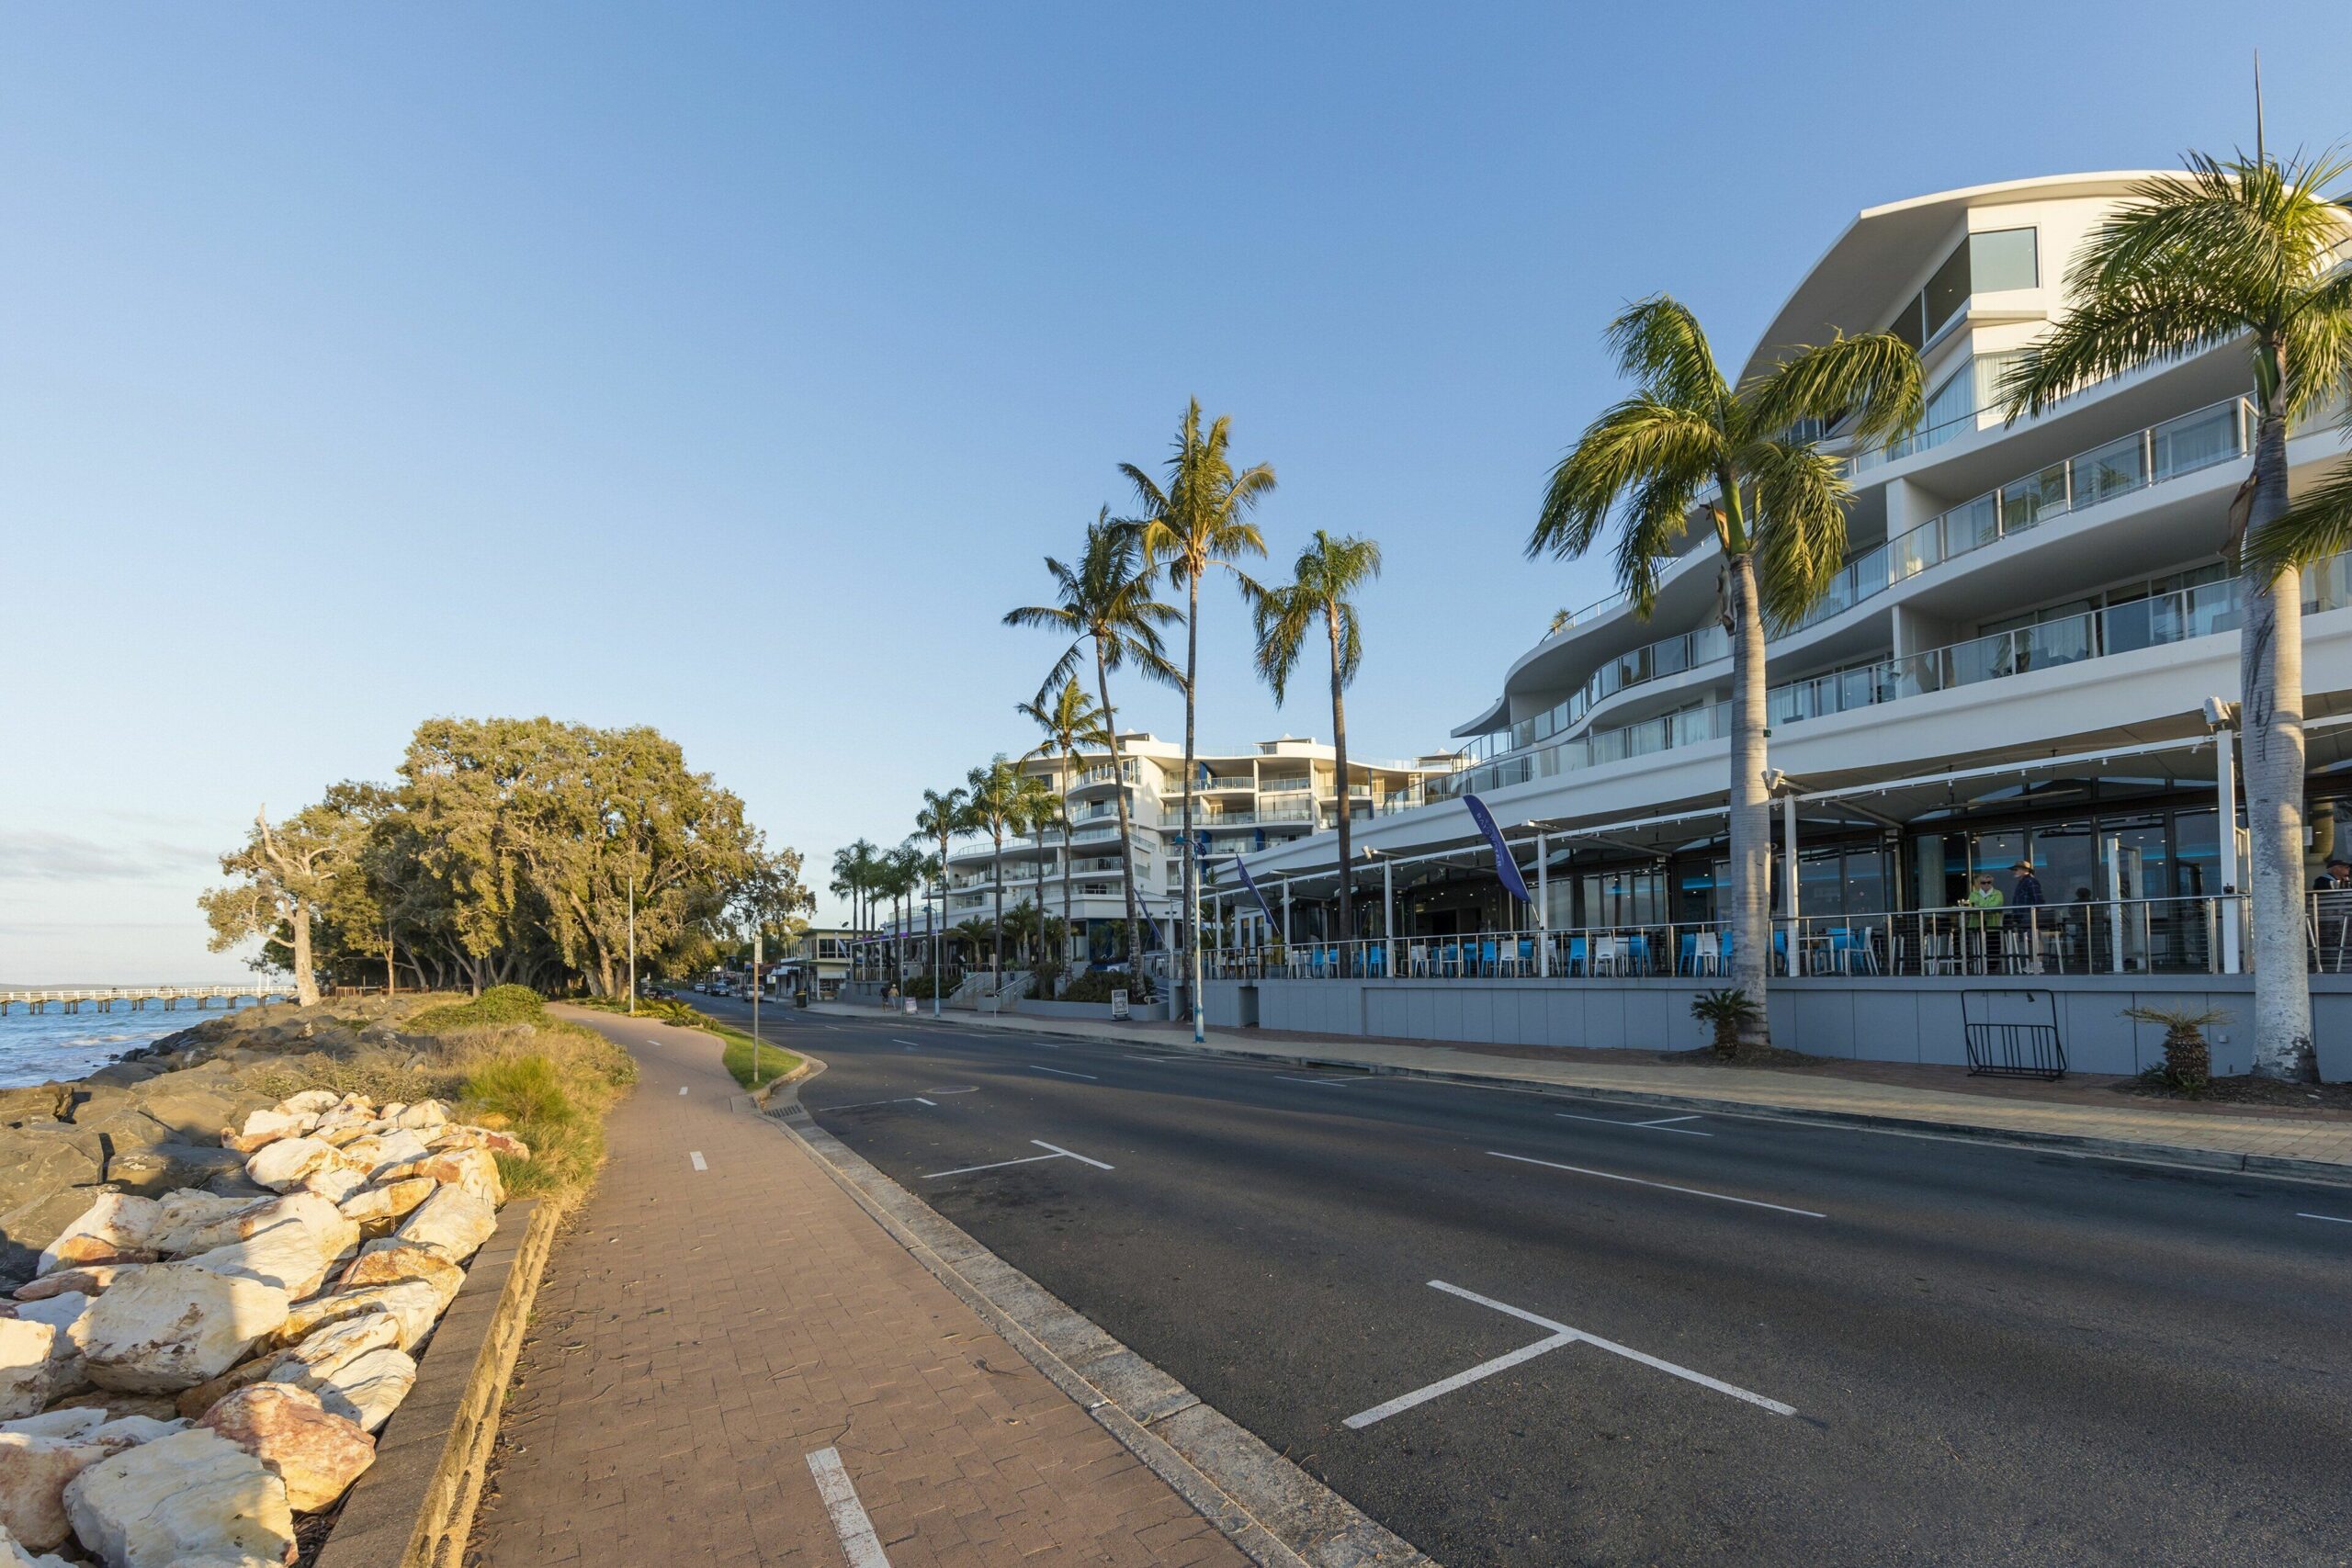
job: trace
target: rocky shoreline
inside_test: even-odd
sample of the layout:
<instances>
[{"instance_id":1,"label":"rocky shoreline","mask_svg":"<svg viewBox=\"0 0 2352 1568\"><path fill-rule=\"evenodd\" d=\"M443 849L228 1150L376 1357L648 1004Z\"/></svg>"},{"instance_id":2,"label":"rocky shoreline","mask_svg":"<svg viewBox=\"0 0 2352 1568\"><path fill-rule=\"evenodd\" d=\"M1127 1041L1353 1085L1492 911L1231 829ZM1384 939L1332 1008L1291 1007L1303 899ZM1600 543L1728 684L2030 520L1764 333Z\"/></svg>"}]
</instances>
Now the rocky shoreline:
<instances>
[{"instance_id":1,"label":"rocky shoreline","mask_svg":"<svg viewBox=\"0 0 2352 1568\"><path fill-rule=\"evenodd\" d=\"M414 1382L417 1355L463 1280L465 1264L494 1230L505 1190L499 1161L517 1169L531 1151L501 1127L458 1122L441 1100L382 1098L409 1084L425 1084L439 1039L401 1030L415 1005L377 1004L369 1010L279 1008L206 1021L74 1082L0 1091L0 1568L97 1562L114 1568L248 1568L295 1562L300 1517L330 1509L374 1458L374 1436Z\"/></svg>"}]
</instances>

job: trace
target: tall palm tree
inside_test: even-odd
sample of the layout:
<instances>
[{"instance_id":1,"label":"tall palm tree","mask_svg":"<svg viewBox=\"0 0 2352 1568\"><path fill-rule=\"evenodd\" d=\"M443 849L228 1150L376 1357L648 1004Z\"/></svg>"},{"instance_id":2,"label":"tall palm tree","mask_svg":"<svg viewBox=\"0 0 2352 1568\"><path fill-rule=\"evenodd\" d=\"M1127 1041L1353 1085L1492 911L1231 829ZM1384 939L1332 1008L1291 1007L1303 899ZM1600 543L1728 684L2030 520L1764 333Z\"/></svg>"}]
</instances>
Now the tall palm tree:
<instances>
[{"instance_id":1,"label":"tall palm tree","mask_svg":"<svg viewBox=\"0 0 2352 1568\"><path fill-rule=\"evenodd\" d=\"M1003 846L1007 833L1020 831L1019 785L1022 776L1001 753L987 764L968 771L966 788L970 824L977 829L989 835L993 844L992 874L994 885L993 919L995 926L993 951L998 986L1002 984L1004 914Z\"/></svg>"},{"instance_id":2,"label":"tall palm tree","mask_svg":"<svg viewBox=\"0 0 2352 1568\"><path fill-rule=\"evenodd\" d=\"M908 842L883 852L883 863L887 869L888 884L893 905L894 935L893 954L902 992L906 972L906 943L915 897L922 887L927 859L921 845Z\"/></svg>"},{"instance_id":3,"label":"tall palm tree","mask_svg":"<svg viewBox=\"0 0 2352 1568\"><path fill-rule=\"evenodd\" d=\"M969 828L968 804L964 789L956 786L944 793L925 789L922 806L915 817L916 831L937 845L936 871L940 894L940 920L944 927L948 903L947 868L951 840Z\"/></svg>"},{"instance_id":4,"label":"tall palm tree","mask_svg":"<svg viewBox=\"0 0 2352 1568\"><path fill-rule=\"evenodd\" d=\"M1129 799L1107 676L1132 661L1147 677L1177 686L1183 679L1165 657L1159 629L1177 619L1178 612L1152 597L1153 573L1144 557L1139 531L1131 525L1111 519L1106 506L1089 528L1075 569L1050 556L1044 562L1057 588L1057 604L1020 607L1003 616L1005 625L1046 627L1072 639L1047 674L1040 694L1071 679L1083 654L1091 650L1102 728L1114 781L1125 898L1126 949L1131 960L1137 950L1137 896L1134 873Z\"/></svg>"},{"instance_id":5,"label":"tall palm tree","mask_svg":"<svg viewBox=\"0 0 2352 1568\"><path fill-rule=\"evenodd\" d=\"M1733 656L1728 819L1732 984L1756 1005L1740 1040L1744 1050L1769 1045L1765 1007L1770 950L1770 806L1765 776L1765 624L1791 625L1819 602L1843 564L1849 489L1840 461L1786 434L1804 420L1836 421L1850 413L1858 440L1881 440L1916 426L1923 407L1920 367L1914 350L1889 333L1863 334L1789 351L1776 367L1735 389L1726 379L1695 316L1673 299L1659 295L1634 305L1612 322L1608 338L1635 390L1596 419L1554 470L1527 555L1583 556L1613 513L1621 519L1613 562L1619 581L1643 617L1653 609L1662 568L1699 513L1722 555L1721 609Z\"/></svg>"},{"instance_id":6,"label":"tall palm tree","mask_svg":"<svg viewBox=\"0 0 2352 1568\"><path fill-rule=\"evenodd\" d=\"M1121 465L1141 504L1142 547L1148 565L1167 567L1172 582L1186 590L1186 651L1182 683L1185 709L1183 752L1182 919L1187 951L1197 953L1198 897L1194 828L1198 625L1201 581L1218 566L1233 572L1248 599L1256 586L1237 563L1245 557L1264 557L1264 541L1249 515L1277 483L1272 467L1262 463L1237 472L1229 457L1230 417L1220 415L1204 431L1198 399L1188 401L1166 469L1165 488L1135 464ZM1202 1002L1195 984L1192 1009L1198 1035Z\"/></svg>"},{"instance_id":7,"label":"tall palm tree","mask_svg":"<svg viewBox=\"0 0 2352 1568\"><path fill-rule=\"evenodd\" d=\"M1048 702L1042 691L1037 698L1017 705L1017 710L1038 725L1044 738L1023 758L1052 758L1061 766L1058 816L1062 837L1062 920L1065 943L1072 929L1072 831L1067 808L1069 795L1074 784L1080 752L1085 747L1114 745L1115 738L1102 722L1102 709L1084 692L1073 676L1065 680L1058 693Z\"/></svg>"},{"instance_id":8,"label":"tall palm tree","mask_svg":"<svg viewBox=\"0 0 2352 1568\"><path fill-rule=\"evenodd\" d=\"M1382 572L1382 555L1375 540L1354 536L1335 537L1318 528L1296 558L1291 583L1262 591L1255 599L1256 667L1281 705L1310 631L1319 619L1327 634L1330 668L1329 689L1335 742L1338 795L1339 940L1343 944L1352 941L1350 772L1343 691L1357 675L1362 658L1360 622L1351 596Z\"/></svg>"},{"instance_id":9,"label":"tall palm tree","mask_svg":"<svg viewBox=\"0 0 2352 1568\"><path fill-rule=\"evenodd\" d=\"M1067 831L1058 795L1042 777L1021 772L1014 799L1015 812L1023 830L1031 836L1036 855L1034 894L1038 914L1037 933L1041 940L1037 956L1043 959L1042 939L1045 933L1045 891L1046 869L1046 835L1060 824Z\"/></svg>"},{"instance_id":10,"label":"tall palm tree","mask_svg":"<svg viewBox=\"0 0 2352 1568\"><path fill-rule=\"evenodd\" d=\"M2015 362L2003 385L2009 418L2038 412L2088 384L2148 364L2179 359L2235 340L2248 350L2258 420L2251 473L2232 509L2233 549L2241 530L2241 728L2251 861L2255 1007L2254 1072L2304 1082L2317 1077L2304 945L2302 808L2305 780L2300 569L2352 538L2352 509L2331 525L2324 504L2290 513L2286 451L2288 424L2352 388L2352 275L2335 266L2352 234L2352 211L2322 193L2352 167L2338 158L2274 160L2260 152L2252 160L2190 155L2184 171L2142 181L2087 240L2075 259L2064 316Z\"/></svg>"}]
</instances>

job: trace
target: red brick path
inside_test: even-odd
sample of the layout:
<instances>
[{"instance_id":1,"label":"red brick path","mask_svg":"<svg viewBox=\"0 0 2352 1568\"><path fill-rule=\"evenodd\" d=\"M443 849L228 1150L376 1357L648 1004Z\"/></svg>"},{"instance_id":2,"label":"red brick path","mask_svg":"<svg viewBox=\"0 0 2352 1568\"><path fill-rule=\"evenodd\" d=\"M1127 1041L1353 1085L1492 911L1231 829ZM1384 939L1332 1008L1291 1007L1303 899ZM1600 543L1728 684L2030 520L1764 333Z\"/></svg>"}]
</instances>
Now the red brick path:
<instances>
[{"instance_id":1,"label":"red brick path","mask_svg":"<svg viewBox=\"0 0 2352 1568\"><path fill-rule=\"evenodd\" d=\"M814 1450L837 1448L893 1567L1008 1563L1244 1564L1238 1551L902 1249L781 1130L751 1112L707 1033L600 1017L593 1021L639 1057L643 1078L610 1121L611 1158L589 1203L553 1253L503 1417L495 1497L486 1500L477 1540L491 1565L842 1564L844 1557L805 1459Z\"/></svg>"}]
</instances>

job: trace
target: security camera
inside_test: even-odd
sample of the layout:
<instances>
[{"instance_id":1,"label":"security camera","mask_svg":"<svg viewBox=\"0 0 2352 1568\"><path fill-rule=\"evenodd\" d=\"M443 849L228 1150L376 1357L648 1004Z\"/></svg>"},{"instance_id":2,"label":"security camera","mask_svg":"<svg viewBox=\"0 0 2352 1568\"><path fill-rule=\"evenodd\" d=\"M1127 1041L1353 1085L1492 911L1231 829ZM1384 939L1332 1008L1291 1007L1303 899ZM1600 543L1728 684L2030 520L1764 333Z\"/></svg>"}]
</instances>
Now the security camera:
<instances>
[{"instance_id":1,"label":"security camera","mask_svg":"<svg viewBox=\"0 0 2352 1568\"><path fill-rule=\"evenodd\" d=\"M2232 726L2237 721L2238 705L2215 696L2208 696L2202 703L2203 716L2209 729L2216 730Z\"/></svg>"}]
</instances>

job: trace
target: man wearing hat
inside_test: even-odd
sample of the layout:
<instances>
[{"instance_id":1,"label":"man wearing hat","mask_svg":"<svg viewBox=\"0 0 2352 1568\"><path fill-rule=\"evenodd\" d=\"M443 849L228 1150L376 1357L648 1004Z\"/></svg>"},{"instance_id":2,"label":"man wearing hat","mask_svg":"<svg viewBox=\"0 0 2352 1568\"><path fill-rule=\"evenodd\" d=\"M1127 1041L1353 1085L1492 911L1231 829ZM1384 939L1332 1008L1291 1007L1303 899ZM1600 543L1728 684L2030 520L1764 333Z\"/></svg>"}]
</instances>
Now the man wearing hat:
<instances>
[{"instance_id":1,"label":"man wearing hat","mask_svg":"<svg viewBox=\"0 0 2352 1568\"><path fill-rule=\"evenodd\" d=\"M2038 974L2043 970L2039 947L2041 933L2038 909L2047 902L2030 857L2015 863L2013 889L2006 906L2005 925L2015 934L2006 942L2013 961L2020 963L2025 972Z\"/></svg>"},{"instance_id":2,"label":"man wearing hat","mask_svg":"<svg viewBox=\"0 0 2352 1568\"><path fill-rule=\"evenodd\" d=\"M2314 942L2319 951L2315 956L2321 966L2341 972L2348 945L2352 947L2352 863L2340 856L2332 856L2326 863L2324 873L2314 881Z\"/></svg>"}]
</instances>

